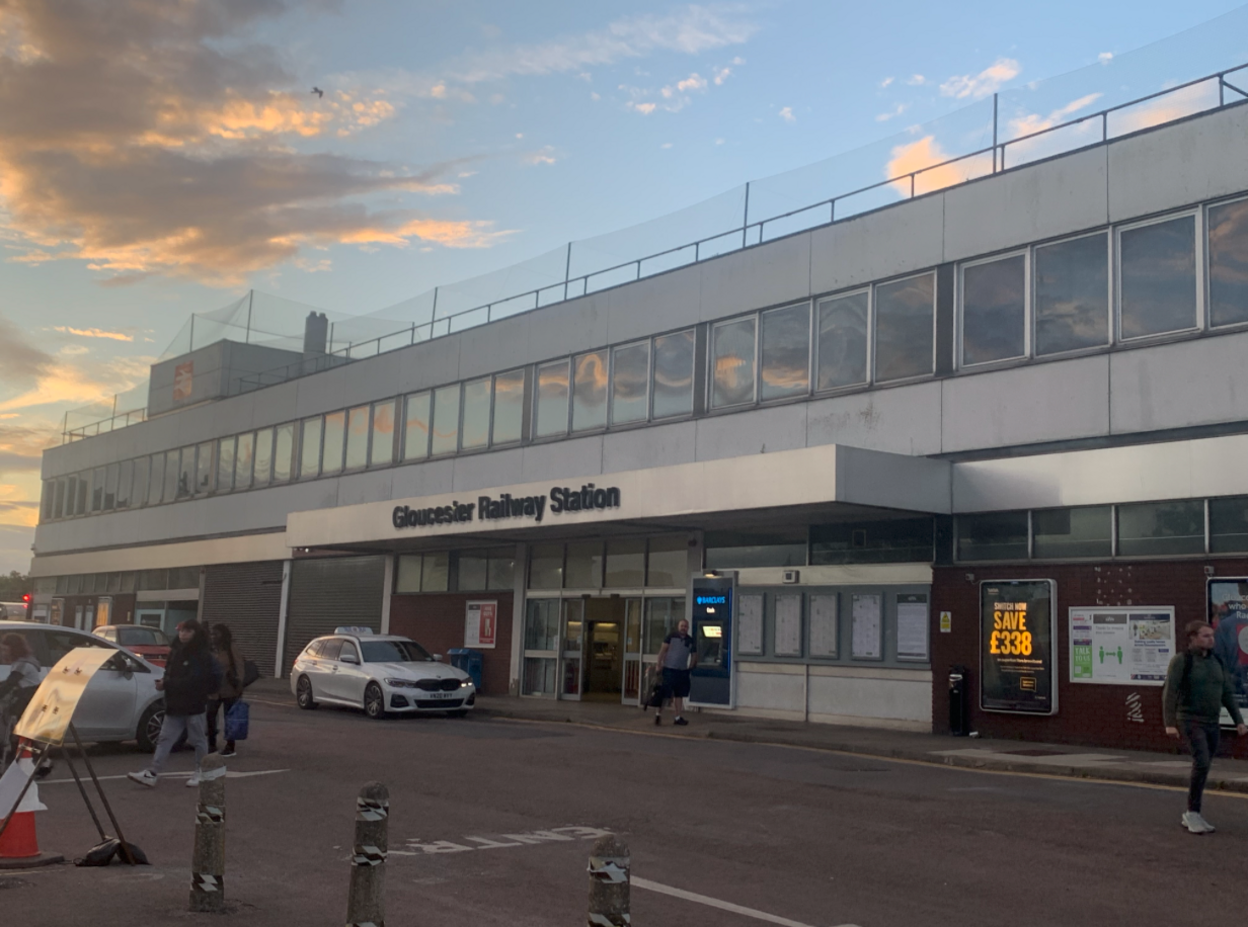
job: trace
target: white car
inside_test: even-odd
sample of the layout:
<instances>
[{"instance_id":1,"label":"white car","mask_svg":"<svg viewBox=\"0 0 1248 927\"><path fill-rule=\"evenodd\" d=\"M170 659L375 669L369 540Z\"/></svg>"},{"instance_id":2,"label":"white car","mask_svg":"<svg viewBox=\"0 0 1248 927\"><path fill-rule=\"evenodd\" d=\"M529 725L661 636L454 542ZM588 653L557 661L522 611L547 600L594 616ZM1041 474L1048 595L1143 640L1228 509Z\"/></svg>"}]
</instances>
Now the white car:
<instances>
[{"instance_id":1,"label":"white car","mask_svg":"<svg viewBox=\"0 0 1248 927\"><path fill-rule=\"evenodd\" d=\"M402 636L373 634L369 628L343 627L331 635L314 639L295 659L290 678L292 691L301 709L314 709L321 703L363 708L368 717L378 719L389 713L449 712L461 717L474 707L476 690L468 673L440 662L412 639Z\"/></svg>"},{"instance_id":2,"label":"white car","mask_svg":"<svg viewBox=\"0 0 1248 927\"><path fill-rule=\"evenodd\" d=\"M24 638L41 667L43 677L70 650L80 647L101 647L116 651L116 655L91 678L74 714L73 722L83 742L114 742L137 741L141 750L153 750L164 716L164 699L154 682L163 677L163 670L125 649L91 634L71 628L22 622L0 621L0 639L13 632ZM0 663L0 682L9 676L9 665Z\"/></svg>"}]
</instances>

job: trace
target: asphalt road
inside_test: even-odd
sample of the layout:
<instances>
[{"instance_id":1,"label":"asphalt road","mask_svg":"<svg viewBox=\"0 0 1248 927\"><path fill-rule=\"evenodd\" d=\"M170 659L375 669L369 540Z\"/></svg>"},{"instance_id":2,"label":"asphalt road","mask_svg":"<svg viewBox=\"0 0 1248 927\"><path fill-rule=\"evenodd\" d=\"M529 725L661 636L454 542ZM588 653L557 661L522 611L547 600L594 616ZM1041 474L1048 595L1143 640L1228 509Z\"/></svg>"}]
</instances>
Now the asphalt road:
<instances>
[{"instance_id":1,"label":"asphalt road","mask_svg":"<svg viewBox=\"0 0 1248 927\"><path fill-rule=\"evenodd\" d=\"M253 703L251 735L230 773L266 773L227 780L229 914L215 924L343 924L356 793L370 778L386 782L392 798L386 921L391 925L547 925L585 923L586 858L596 833L609 829L626 839L633 853L633 922L642 925L757 925L765 923L875 927L1090 924L1154 925L1241 921L1248 897L1243 848L1248 844L1248 799L1209 795L1205 811L1220 832L1196 838L1178 827L1184 797L1174 790L969 771L807 750L500 720L423 718L370 722L360 714L327 708L305 714L287 703ZM68 866L0 876L0 907L5 925L153 925L185 922L196 793L171 774L190 771L191 754L177 753L155 791L115 778L103 782L127 833L154 860L151 868L80 869ZM63 762L40 792L49 809L37 817L43 848L78 856L97 839ZM132 748L102 747L91 750L100 776L118 776L143 764ZM713 907L711 899L754 910L754 915ZM705 897L676 897L664 888Z\"/></svg>"}]
</instances>

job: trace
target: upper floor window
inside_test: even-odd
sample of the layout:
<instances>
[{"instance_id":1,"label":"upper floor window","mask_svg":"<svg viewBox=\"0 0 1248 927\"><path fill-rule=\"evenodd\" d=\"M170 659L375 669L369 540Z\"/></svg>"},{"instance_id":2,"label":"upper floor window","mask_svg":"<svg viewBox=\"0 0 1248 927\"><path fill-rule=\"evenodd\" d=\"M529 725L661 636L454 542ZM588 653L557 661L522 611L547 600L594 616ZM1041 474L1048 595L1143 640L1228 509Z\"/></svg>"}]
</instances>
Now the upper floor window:
<instances>
[{"instance_id":1,"label":"upper floor window","mask_svg":"<svg viewBox=\"0 0 1248 927\"><path fill-rule=\"evenodd\" d=\"M1109 241L1107 233L1102 232L1036 247L1033 252L1034 270L1035 354L1039 356L1107 345L1109 341Z\"/></svg>"},{"instance_id":2,"label":"upper floor window","mask_svg":"<svg viewBox=\"0 0 1248 927\"><path fill-rule=\"evenodd\" d=\"M862 384L867 382L869 289L820 300L818 307L817 371L816 390L826 390Z\"/></svg>"},{"instance_id":3,"label":"upper floor window","mask_svg":"<svg viewBox=\"0 0 1248 927\"><path fill-rule=\"evenodd\" d=\"M717 324L712 327L711 340L711 408L721 408L751 403L755 400L756 336L756 320L754 316L743 318Z\"/></svg>"},{"instance_id":4,"label":"upper floor window","mask_svg":"<svg viewBox=\"0 0 1248 927\"><path fill-rule=\"evenodd\" d=\"M805 395L809 390L811 312L809 302L797 305L761 312L760 377L760 397L762 401Z\"/></svg>"},{"instance_id":5,"label":"upper floor window","mask_svg":"<svg viewBox=\"0 0 1248 927\"><path fill-rule=\"evenodd\" d=\"M1209 207L1208 212L1209 309L1210 324L1214 327L1248 322L1248 198Z\"/></svg>"},{"instance_id":6,"label":"upper floor window","mask_svg":"<svg viewBox=\"0 0 1248 927\"><path fill-rule=\"evenodd\" d=\"M1120 336L1124 340L1195 329L1198 324L1198 303L1196 214L1191 214L1118 229L1118 294Z\"/></svg>"},{"instance_id":7,"label":"upper floor window","mask_svg":"<svg viewBox=\"0 0 1248 927\"><path fill-rule=\"evenodd\" d=\"M960 273L962 340L962 364L969 365L1022 357L1026 354L1027 318L1027 264L1025 252L961 266Z\"/></svg>"},{"instance_id":8,"label":"upper floor window","mask_svg":"<svg viewBox=\"0 0 1248 927\"><path fill-rule=\"evenodd\" d=\"M935 275L931 272L879 285L874 288L875 336L875 381L882 382L932 374L934 362Z\"/></svg>"}]
</instances>

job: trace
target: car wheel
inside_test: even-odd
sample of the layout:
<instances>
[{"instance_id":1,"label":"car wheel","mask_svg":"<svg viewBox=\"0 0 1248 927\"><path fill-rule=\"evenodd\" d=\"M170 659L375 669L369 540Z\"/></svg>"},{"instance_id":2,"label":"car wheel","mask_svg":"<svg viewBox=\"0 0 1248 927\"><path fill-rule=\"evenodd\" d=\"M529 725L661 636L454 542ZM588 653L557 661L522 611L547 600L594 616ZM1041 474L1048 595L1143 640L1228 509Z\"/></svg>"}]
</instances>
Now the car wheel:
<instances>
[{"instance_id":1,"label":"car wheel","mask_svg":"<svg viewBox=\"0 0 1248 927\"><path fill-rule=\"evenodd\" d=\"M140 750L147 752L154 751L162 727L165 714L165 704L161 701L155 703L147 708L141 717L136 730L136 738Z\"/></svg>"},{"instance_id":2,"label":"car wheel","mask_svg":"<svg viewBox=\"0 0 1248 927\"><path fill-rule=\"evenodd\" d=\"M385 706L384 695L381 688L375 683L369 683L364 694L364 711L370 719L382 719L385 715Z\"/></svg>"},{"instance_id":3,"label":"car wheel","mask_svg":"<svg viewBox=\"0 0 1248 927\"><path fill-rule=\"evenodd\" d=\"M296 687L296 697L298 706L302 709L307 710L317 709L318 705L313 696L312 686L310 680L307 676L301 676L298 681Z\"/></svg>"}]
</instances>

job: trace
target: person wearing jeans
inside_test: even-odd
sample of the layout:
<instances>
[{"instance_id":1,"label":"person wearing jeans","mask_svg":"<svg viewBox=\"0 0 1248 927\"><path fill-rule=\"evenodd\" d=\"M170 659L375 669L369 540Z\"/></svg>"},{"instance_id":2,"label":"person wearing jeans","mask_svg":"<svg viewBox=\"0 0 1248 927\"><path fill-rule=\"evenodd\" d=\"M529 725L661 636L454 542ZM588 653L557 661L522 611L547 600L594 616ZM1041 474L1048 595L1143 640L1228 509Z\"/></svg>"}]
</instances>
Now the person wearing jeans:
<instances>
[{"instance_id":1,"label":"person wearing jeans","mask_svg":"<svg viewBox=\"0 0 1248 927\"><path fill-rule=\"evenodd\" d=\"M165 716L151 764L145 770L127 774L131 780L148 787L155 787L159 774L173 747L183 733L195 752L196 770L185 785L189 787L198 787L200 764L208 752L206 733L206 708L209 697L218 690L221 679L218 665L212 656L203 627L196 619L189 619L178 626L177 638L167 659L164 677L156 682L156 686L165 693Z\"/></svg>"},{"instance_id":2,"label":"person wearing jeans","mask_svg":"<svg viewBox=\"0 0 1248 927\"><path fill-rule=\"evenodd\" d=\"M1221 708L1226 708L1237 726L1239 736L1248 735L1248 730L1234 696L1232 677L1212 653L1215 637L1212 627L1203 621L1192 621L1186 627L1187 648L1171 659L1163 692L1163 716L1166 733L1173 738L1186 737L1193 759L1187 809L1181 818L1181 825L1194 834L1214 833L1215 829L1202 815L1202 797L1212 760L1219 746Z\"/></svg>"}]
</instances>

